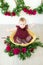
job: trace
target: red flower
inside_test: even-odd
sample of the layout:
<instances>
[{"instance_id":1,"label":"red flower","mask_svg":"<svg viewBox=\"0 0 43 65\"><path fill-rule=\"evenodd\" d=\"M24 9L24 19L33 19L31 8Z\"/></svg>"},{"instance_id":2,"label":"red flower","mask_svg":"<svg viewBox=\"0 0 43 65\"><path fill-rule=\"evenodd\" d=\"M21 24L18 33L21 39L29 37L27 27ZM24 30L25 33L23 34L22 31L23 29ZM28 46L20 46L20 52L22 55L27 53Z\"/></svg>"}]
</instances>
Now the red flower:
<instances>
[{"instance_id":1,"label":"red flower","mask_svg":"<svg viewBox=\"0 0 43 65\"><path fill-rule=\"evenodd\" d=\"M26 48L22 48L22 52L25 53L26 53L27 49Z\"/></svg>"},{"instance_id":2,"label":"red flower","mask_svg":"<svg viewBox=\"0 0 43 65\"><path fill-rule=\"evenodd\" d=\"M30 51L33 52L34 50L34 48L31 48Z\"/></svg>"},{"instance_id":3,"label":"red flower","mask_svg":"<svg viewBox=\"0 0 43 65\"><path fill-rule=\"evenodd\" d=\"M18 54L20 53L20 49L18 48L14 48L13 50L13 54L17 55Z\"/></svg>"},{"instance_id":4,"label":"red flower","mask_svg":"<svg viewBox=\"0 0 43 65\"><path fill-rule=\"evenodd\" d=\"M28 14L32 14L34 12L31 10L32 9L28 10Z\"/></svg>"},{"instance_id":5,"label":"red flower","mask_svg":"<svg viewBox=\"0 0 43 65\"><path fill-rule=\"evenodd\" d=\"M33 10L33 15L36 15L36 10Z\"/></svg>"},{"instance_id":6,"label":"red flower","mask_svg":"<svg viewBox=\"0 0 43 65\"><path fill-rule=\"evenodd\" d=\"M29 9L25 8L22 10L28 14L29 14L33 15L31 14L35 15L36 14L36 10L31 10L33 9L27 10Z\"/></svg>"},{"instance_id":7,"label":"red flower","mask_svg":"<svg viewBox=\"0 0 43 65\"><path fill-rule=\"evenodd\" d=\"M26 8L24 8L23 11L26 12L29 10Z\"/></svg>"},{"instance_id":8,"label":"red flower","mask_svg":"<svg viewBox=\"0 0 43 65\"><path fill-rule=\"evenodd\" d=\"M6 50L8 52L10 52L11 48L10 45L7 45Z\"/></svg>"},{"instance_id":9,"label":"red flower","mask_svg":"<svg viewBox=\"0 0 43 65\"><path fill-rule=\"evenodd\" d=\"M15 12L12 12L11 15L14 16L16 15Z\"/></svg>"},{"instance_id":10,"label":"red flower","mask_svg":"<svg viewBox=\"0 0 43 65\"><path fill-rule=\"evenodd\" d=\"M29 9L25 8L22 10L28 14L33 14L33 10L32 9L28 10Z\"/></svg>"},{"instance_id":11,"label":"red flower","mask_svg":"<svg viewBox=\"0 0 43 65\"><path fill-rule=\"evenodd\" d=\"M5 12L4 15L9 16L12 14L9 12Z\"/></svg>"}]
</instances>

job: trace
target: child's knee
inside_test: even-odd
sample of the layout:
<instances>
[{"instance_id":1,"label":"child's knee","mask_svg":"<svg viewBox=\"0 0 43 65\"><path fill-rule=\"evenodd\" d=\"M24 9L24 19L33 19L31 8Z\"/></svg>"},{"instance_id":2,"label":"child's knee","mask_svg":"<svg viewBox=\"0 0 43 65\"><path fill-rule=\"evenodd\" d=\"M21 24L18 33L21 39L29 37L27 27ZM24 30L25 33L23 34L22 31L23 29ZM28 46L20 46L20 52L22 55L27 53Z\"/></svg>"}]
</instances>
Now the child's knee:
<instances>
[{"instance_id":1,"label":"child's knee","mask_svg":"<svg viewBox=\"0 0 43 65\"><path fill-rule=\"evenodd\" d=\"M17 37L16 40L17 43L21 43L21 39Z\"/></svg>"},{"instance_id":2,"label":"child's knee","mask_svg":"<svg viewBox=\"0 0 43 65\"><path fill-rule=\"evenodd\" d=\"M26 39L27 43L28 42L31 40L31 36L28 36Z\"/></svg>"}]
</instances>

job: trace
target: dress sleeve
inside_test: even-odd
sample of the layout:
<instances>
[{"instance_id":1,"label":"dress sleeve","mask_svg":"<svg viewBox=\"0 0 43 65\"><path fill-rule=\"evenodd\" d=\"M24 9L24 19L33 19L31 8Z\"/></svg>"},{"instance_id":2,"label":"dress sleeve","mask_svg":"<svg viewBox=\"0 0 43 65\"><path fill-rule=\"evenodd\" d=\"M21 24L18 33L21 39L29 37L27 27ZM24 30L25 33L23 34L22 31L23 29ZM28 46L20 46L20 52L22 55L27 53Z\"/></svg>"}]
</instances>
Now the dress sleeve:
<instances>
[{"instance_id":1,"label":"dress sleeve","mask_svg":"<svg viewBox=\"0 0 43 65\"><path fill-rule=\"evenodd\" d=\"M16 28L19 29L19 27L20 26L16 25Z\"/></svg>"},{"instance_id":2,"label":"dress sleeve","mask_svg":"<svg viewBox=\"0 0 43 65\"><path fill-rule=\"evenodd\" d=\"M18 27L18 25L15 26Z\"/></svg>"}]
</instances>

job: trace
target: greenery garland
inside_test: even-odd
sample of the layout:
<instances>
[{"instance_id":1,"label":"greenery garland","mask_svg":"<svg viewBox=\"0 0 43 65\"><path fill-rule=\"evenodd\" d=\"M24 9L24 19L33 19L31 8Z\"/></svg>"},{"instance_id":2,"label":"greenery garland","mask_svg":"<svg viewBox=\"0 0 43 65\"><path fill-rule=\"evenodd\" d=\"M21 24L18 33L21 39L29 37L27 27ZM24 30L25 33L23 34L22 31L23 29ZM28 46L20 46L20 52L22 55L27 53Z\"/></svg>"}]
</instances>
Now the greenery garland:
<instances>
[{"instance_id":1,"label":"greenery garland","mask_svg":"<svg viewBox=\"0 0 43 65\"><path fill-rule=\"evenodd\" d=\"M37 11L39 14L43 13L43 3L38 7L32 10L31 8L30 10L30 7L25 5L24 0L16 0L18 1L15 0L16 5L16 9L15 7L12 12L8 11L9 7L10 7L8 3L6 2L3 1L5 0L0 0L0 4L1 12L5 15L9 16L13 16L18 15L19 16L21 11L23 10L24 12L30 15L36 15Z\"/></svg>"},{"instance_id":2,"label":"greenery garland","mask_svg":"<svg viewBox=\"0 0 43 65\"><path fill-rule=\"evenodd\" d=\"M14 44L10 41L9 37L8 36L4 42L7 46L6 47L5 52L8 53L8 54L10 57L16 55L18 55L19 58L23 60L25 60L27 58L31 57L31 56L34 51L38 46L43 47L43 45L39 40L39 38L35 38L37 39L31 44L25 47L19 46L18 46Z\"/></svg>"}]
</instances>

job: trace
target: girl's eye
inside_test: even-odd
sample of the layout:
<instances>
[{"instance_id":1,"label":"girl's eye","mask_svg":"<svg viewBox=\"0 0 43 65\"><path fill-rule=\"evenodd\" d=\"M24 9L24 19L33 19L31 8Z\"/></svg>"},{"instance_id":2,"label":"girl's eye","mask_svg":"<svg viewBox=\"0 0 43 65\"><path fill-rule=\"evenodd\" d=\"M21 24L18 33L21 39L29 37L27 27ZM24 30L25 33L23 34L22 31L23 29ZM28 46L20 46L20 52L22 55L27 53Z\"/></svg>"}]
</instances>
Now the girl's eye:
<instances>
[{"instance_id":1,"label":"girl's eye","mask_svg":"<svg viewBox=\"0 0 43 65\"><path fill-rule=\"evenodd\" d=\"M23 25L25 24L20 24Z\"/></svg>"}]
</instances>

